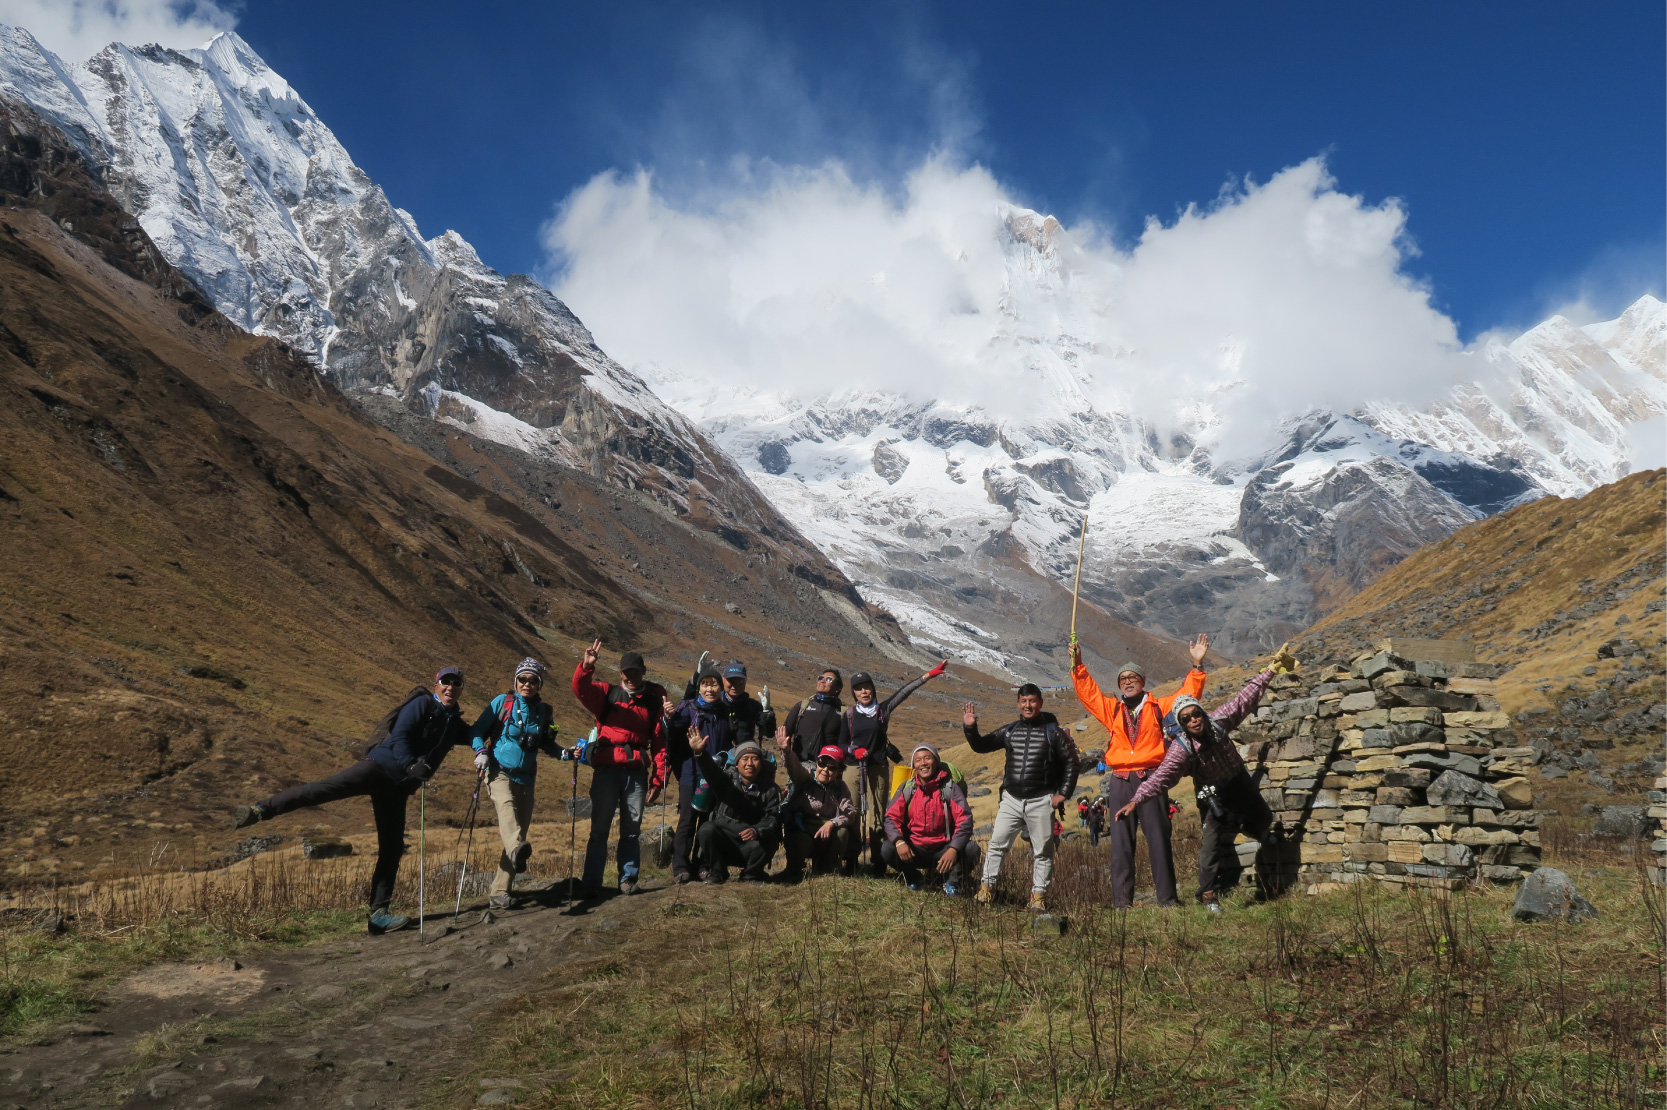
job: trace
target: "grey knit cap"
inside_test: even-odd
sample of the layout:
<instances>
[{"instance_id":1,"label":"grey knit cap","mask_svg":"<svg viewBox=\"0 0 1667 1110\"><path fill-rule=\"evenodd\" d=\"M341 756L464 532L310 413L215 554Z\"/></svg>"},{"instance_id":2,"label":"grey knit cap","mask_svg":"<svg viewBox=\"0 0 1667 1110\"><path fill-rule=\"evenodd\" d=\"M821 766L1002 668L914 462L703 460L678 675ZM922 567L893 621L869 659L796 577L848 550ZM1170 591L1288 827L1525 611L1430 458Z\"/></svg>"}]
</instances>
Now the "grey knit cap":
<instances>
[{"instance_id":1,"label":"grey knit cap","mask_svg":"<svg viewBox=\"0 0 1667 1110\"><path fill-rule=\"evenodd\" d=\"M745 741L731 750L731 762L738 762L740 757L748 752L758 755L761 759L765 758L764 749L754 741Z\"/></svg>"},{"instance_id":2,"label":"grey knit cap","mask_svg":"<svg viewBox=\"0 0 1667 1110\"><path fill-rule=\"evenodd\" d=\"M1120 666L1117 672L1117 676L1119 680L1124 673L1132 673L1138 676L1144 680L1146 676L1144 669L1139 663L1132 661L1127 661Z\"/></svg>"},{"instance_id":3,"label":"grey knit cap","mask_svg":"<svg viewBox=\"0 0 1667 1110\"><path fill-rule=\"evenodd\" d=\"M526 657L515 668L512 677L517 677L521 675L530 673L536 675L541 681L548 675L548 669L545 664L531 657Z\"/></svg>"}]
</instances>

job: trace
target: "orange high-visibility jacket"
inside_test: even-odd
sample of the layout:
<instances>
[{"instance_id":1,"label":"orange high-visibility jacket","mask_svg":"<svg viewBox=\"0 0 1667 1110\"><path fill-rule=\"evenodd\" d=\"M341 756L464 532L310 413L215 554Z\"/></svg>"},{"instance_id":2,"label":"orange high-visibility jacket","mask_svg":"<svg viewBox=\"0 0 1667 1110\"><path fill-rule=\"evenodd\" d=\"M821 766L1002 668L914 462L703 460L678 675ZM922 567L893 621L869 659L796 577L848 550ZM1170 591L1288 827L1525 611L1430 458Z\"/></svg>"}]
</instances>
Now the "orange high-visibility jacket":
<instances>
[{"instance_id":1,"label":"orange high-visibility jacket","mask_svg":"<svg viewBox=\"0 0 1667 1110\"><path fill-rule=\"evenodd\" d=\"M1195 668L1189 672L1176 692L1159 698L1148 692L1137 708L1133 722L1121 698L1103 694L1085 666L1078 664L1072 672L1076 694L1086 709L1108 729L1112 738L1103 759L1112 770L1124 772L1157 768L1166 753L1161 721L1181 693L1200 698L1206 682L1205 672Z\"/></svg>"}]
</instances>

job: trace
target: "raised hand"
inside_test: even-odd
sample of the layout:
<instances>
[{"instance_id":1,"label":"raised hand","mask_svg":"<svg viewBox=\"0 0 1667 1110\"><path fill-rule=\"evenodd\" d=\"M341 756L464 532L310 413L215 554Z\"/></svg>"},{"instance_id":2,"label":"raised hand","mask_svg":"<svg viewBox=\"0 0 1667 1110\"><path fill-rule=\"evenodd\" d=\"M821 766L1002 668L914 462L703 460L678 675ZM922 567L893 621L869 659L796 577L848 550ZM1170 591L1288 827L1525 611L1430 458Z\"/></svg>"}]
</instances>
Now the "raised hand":
<instances>
[{"instance_id":1,"label":"raised hand","mask_svg":"<svg viewBox=\"0 0 1667 1110\"><path fill-rule=\"evenodd\" d=\"M692 752L697 755L703 753L707 745L707 739L699 732L698 727L692 724L688 730L687 737Z\"/></svg>"},{"instance_id":2,"label":"raised hand","mask_svg":"<svg viewBox=\"0 0 1667 1110\"><path fill-rule=\"evenodd\" d=\"M779 752L786 753L789 749L790 743L785 726L778 726L774 736L774 742Z\"/></svg>"},{"instance_id":3,"label":"raised hand","mask_svg":"<svg viewBox=\"0 0 1667 1110\"><path fill-rule=\"evenodd\" d=\"M963 724L967 727L976 727L978 720L976 706L970 702L964 704L963 711Z\"/></svg>"},{"instance_id":4,"label":"raised hand","mask_svg":"<svg viewBox=\"0 0 1667 1110\"><path fill-rule=\"evenodd\" d=\"M934 668L926 673L923 677L928 680L939 676L945 673L948 663L948 659L942 661Z\"/></svg>"},{"instance_id":5,"label":"raised hand","mask_svg":"<svg viewBox=\"0 0 1667 1110\"><path fill-rule=\"evenodd\" d=\"M1300 664L1299 660L1291 653L1289 643L1282 645L1270 663L1270 667L1279 673L1295 672Z\"/></svg>"},{"instance_id":6,"label":"raised hand","mask_svg":"<svg viewBox=\"0 0 1667 1110\"><path fill-rule=\"evenodd\" d=\"M1189 651L1194 668L1201 668L1209 648L1209 638L1207 634L1200 633L1191 643Z\"/></svg>"},{"instance_id":7,"label":"raised hand","mask_svg":"<svg viewBox=\"0 0 1667 1110\"><path fill-rule=\"evenodd\" d=\"M1080 642L1073 640L1069 646L1069 657L1073 669L1082 665L1082 651Z\"/></svg>"},{"instance_id":8,"label":"raised hand","mask_svg":"<svg viewBox=\"0 0 1667 1110\"><path fill-rule=\"evenodd\" d=\"M602 646L601 638L596 638L589 647L585 649L583 656L583 664L586 669L593 669L599 657Z\"/></svg>"}]
</instances>

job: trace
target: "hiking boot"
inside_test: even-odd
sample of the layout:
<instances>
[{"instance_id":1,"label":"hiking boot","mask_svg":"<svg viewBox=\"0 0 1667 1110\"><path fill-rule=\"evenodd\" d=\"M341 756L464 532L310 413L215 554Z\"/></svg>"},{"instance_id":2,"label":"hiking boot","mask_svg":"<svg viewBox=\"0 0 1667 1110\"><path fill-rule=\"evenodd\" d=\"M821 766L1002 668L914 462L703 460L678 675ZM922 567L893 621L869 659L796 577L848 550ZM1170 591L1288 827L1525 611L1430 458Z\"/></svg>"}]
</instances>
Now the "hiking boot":
<instances>
[{"instance_id":1,"label":"hiking boot","mask_svg":"<svg viewBox=\"0 0 1667 1110\"><path fill-rule=\"evenodd\" d=\"M384 907L371 911L367 925L367 931L369 935L376 936L401 930L409 926L411 922L411 917L393 914Z\"/></svg>"},{"instance_id":2,"label":"hiking boot","mask_svg":"<svg viewBox=\"0 0 1667 1110\"><path fill-rule=\"evenodd\" d=\"M693 877L690 873L681 871L673 873L672 880L676 885L686 885L694 881Z\"/></svg>"},{"instance_id":3,"label":"hiking boot","mask_svg":"<svg viewBox=\"0 0 1667 1110\"><path fill-rule=\"evenodd\" d=\"M958 883L950 879L943 884L942 890L945 895L951 897L959 897Z\"/></svg>"},{"instance_id":4,"label":"hiking boot","mask_svg":"<svg viewBox=\"0 0 1667 1110\"><path fill-rule=\"evenodd\" d=\"M525 873L532 850L532 845L524 841L517 844L510 858L511 866L510 870L514 874Z\"/></svg>"},{"instance_id":5,"label":"hiking boot","mask_svg":"<svg viewBox=\"0 0 1667 1110\"><path fill-rule=\"evenodd\" d=\"M1213 914L1221 914L1223 911L1218 895L1212 890L1201 895L1201 901L1207 911Z\"/></svg>"},{"instance_id":6,"label":"hiking boot","mask_svg":"<svg viewBox=\"0 0 1667 1110\"><path fill-rule=\"evenodd\" d=\"M1031 912L1045 912L1046 908L1043 892L1033 891L1030 896L1027 906L1027 910Z\"/></svg>"},{"instance_id":7,"label":"hiking boot","mask_svg":"<svg viewBox=\"0 0 1667 1110\"><path fill-rule=\"evenodd\" d=\"M252 805L234 807L232 829L242 829L253 825L264 819L264 814L259 806Z\"/></svg>"},{"instance_id":8,"label":"hiking boot","mask_svg":"<svg viewBox=\"0 0 1667 1110\"><path fill-rule=\"evenodd\" d=\"M489 908L495 910L506 910L512 907L512 900L510 894L505 893L491 895L489 899Z\"/></svg>"},{"instance_id":9,"label":"hiking boot","mask_svg":"<svg viewBox=\"0 0 1667 1110\"><path fill-rule=\"evenodd\" d=\"M982 883L974 896L974 901L979 904L984 905L990 905L993 900L993 885L989 883Z\"/></svg>"},{"instance_id":10,"label":"hiking boot","mask_svg":"<svg viewBox=\"0 0 1667 1110\"><path fill-rule=\"evenodd\" d=\"M703 880L707 885L721 885L727 882L728 876L726 869L710 868L704 873Z\"/></svg>"},{"instance_id":11,"label":"hiking boot","mask_svg":"<svg viewBox=\"0 0 1667 1110\"><path fill-rule=\"evenodd\" d=\"M802 868L790 868L784 870L776 876L776 881L785 884L797 884L803 881L803 872Z\"/></svg>"},{"instance_id":12,"label":"hiking boot","mask_svg":"<svg viewBox=\"0 0 1667 1110\"><path fill-rule=\"evenodd\" d=\"M628 896L636 894L639 890L639 882L634 878L629 878L621 881L619 885L620 894Z\"/></svg>"}]
</instances>

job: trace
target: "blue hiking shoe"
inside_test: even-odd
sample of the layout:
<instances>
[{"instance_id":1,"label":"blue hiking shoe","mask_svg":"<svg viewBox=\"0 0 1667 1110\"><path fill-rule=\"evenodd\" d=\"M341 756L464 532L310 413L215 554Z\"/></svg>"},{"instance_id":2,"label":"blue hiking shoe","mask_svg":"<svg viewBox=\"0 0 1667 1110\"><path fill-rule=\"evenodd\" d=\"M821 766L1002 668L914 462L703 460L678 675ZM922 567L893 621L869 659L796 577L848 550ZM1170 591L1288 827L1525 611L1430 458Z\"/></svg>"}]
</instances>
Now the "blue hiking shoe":
<instances>
[{"instance_id":1,"label":"blue hiking shoe","mask_svg":"<svg viewBox=\"0 0 1667 1110\"><path fill-rule=\"evenodd\" d=\"M367 930L369 935L376 936L401 930L409 926L412 919L408 916L391 914L386 908L380 908L372 911L368 920Z\"/></svg>"},{"instance_id":2,"label":"blue hiking shoe","mask_svg":"<svg viewBox=\"0 0 1667 1110\"><path fill-rule=\"evenodd\" d=\"M951 880L944 883L942 890L945 895L951 897L959 897L959 892L957 883Z\"/></svg>"},{"instance_id":3,"label":"blue hiking shoe","mask_svg":"<svg viewBox=\"0 0 1667 1110\"><path fill-rule=\"evenodd\" d=\"M911 892L917 892L921 889L921 885L917 882L912 881L908 881L906 885Z\"/></svg>"}]
</instances>

